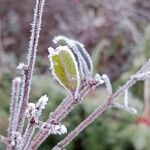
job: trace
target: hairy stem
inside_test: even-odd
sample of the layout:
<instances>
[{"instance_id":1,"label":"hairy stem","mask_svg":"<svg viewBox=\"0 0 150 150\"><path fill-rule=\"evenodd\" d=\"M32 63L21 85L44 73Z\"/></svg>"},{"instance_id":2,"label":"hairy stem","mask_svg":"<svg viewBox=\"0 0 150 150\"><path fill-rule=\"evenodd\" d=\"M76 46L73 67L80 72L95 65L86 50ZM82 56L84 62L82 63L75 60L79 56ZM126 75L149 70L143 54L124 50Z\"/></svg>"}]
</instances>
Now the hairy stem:
<instances>
[{"instance_id":1,"label":"hairy stem","mask_svg":"<svg viewBox=\"0 0 150 150\"><path fill-rule=\"evenodd\" d=\"M2 135L0 135L0 142L6 144L7 146L8 142L8 138L7 138Z\"/></svg>"},{"instance_id":2,"label":"hairy stem","mask_svg":"<svg viewBox=\"0 0 150 150\"><path fill-rule=\"evenodd\" d=\"M81 132L90 124L97 118L105 111L111 106L112 99L111 98L109 99L103 104L93 111L94 112L90 115L82 122L69 134L68 134L66 138L65 138L54 147L53 150L56 150L61 149L61 150L67 146L75 137L79 135L80 131Z\"/></svg>"},{"instance_id":3,"label":"hairy stem","mask_svg":"<svg viewBox=\"0 0 150 150\"><path fill-rule=\"evenodd\" d=\"M30 142L35 131L36 127L34 123L32 123L32 120L29 120L28 123L25 133L23 137L22 143L21 144L19 148L19 150L28 150L28 145L29 147Z\"/></svg>"},{"instance_id":4,"label":"hairy stem","mask_svg":"<svg viewBox=\"0 0 150 150\"><path fill-rule=\"evenodd\" d=\"M37 51L37 49L39 38L41 27L41 23L43 11L44 4L45 0L36 0L36 5L34 13L34 17L32 27L30 40L29 45L27 61L27 65L25 66L24 67L23 85L22 88L22 97L20 101L20 110L18 119L18 123L17 130L18 132L22 132L22 130L24 122L24 118L25 118L24 114L27 107L28 102L29 98L29 96L31 88L31 84L32 76L34 68L36 55Z\"/></svg>"},{"instance_id":5,"label":"hairy stem","mask_svg":"<svg viewBox=\"0 0 150 150\"><path fill-rule=\"evenodd\" d=\"M8 137L10 137L13 131L14 132L16 131L17 121L16 116L18 112L18 110L19 97L21 82L21 78L19 77L15 77L17 78L13 79L12 84L12 90L11 99L10 114L9 122L8 131Z\"/></svg>"},{"instance_id":6,"label":"hairy stem","mask_svg":"<svg viewBox=\"0 0 150 150\"><path fill-rule=\"evenodd\" d=\"M149 76L150 78L150 75L148 71L148 75L147 77L147 73L136 74L131 77L121 88L112 95L108 96L108 97L107 101L103 102L105 103L101 105L96 108L86 119L82 122L69 134L68 134L66 138L65 138L56 145L53 149L54 150L60 150L58 149L62 150L63 149L77 136L89 125L96 119L104 112L109 108L112 106L113 102L116 98L124 93L126 89L128 89L136 83L137 81L144 80Z\"/></svg>"},{"instance_id":7,"label":"hairy stem","mask_svg":"<svg viewBox=\"0 0 150 150\"><path fill-rule=\"evenodd\" d=\"M62 102L62 104L59 104L63 107L58 106L58 107L52 115L50 115L49 120L48 118L47 123L56 124L60 123L73 109L77 106L90 91L95 89L96 87L100 85L100 83L99 82L95 82L92 86L90 85L85 88L81 93L82 97L82 100L80 96L79 99L75 100L71 97L67 97L69 98L65 100L67 102ZM35 137L32 143L31 144L31 148L34 150L36 150L41 144L49 135L50 134L46 131L40 131ZM59 115L56 115L57 114Z\"/></svg>"}]
</instances>

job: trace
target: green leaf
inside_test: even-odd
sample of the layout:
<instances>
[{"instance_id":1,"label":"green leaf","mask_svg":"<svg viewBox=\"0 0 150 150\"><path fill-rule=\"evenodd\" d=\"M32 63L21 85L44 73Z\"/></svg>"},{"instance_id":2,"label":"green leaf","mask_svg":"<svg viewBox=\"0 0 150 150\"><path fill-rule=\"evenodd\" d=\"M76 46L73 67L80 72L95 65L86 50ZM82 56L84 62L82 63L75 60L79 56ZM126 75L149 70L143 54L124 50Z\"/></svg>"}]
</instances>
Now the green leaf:
<instances>
[{"instance_id":1,"label":"green leaf","mask_svg":"<svg viewBox=\"0 0 150 150\"><path fill-rule=\"evenodd\" d=\"M52 72L57 81L66 89L70 92L74 93L78 90L79 84L79 73L77 63L75 60L75 58L71 51L68 47L69 46L60 46L56 48L56 50L50 47L49 50L50 55L49 56L50 61L51 65Z\"/></svg>"},{"instance_id":2,"label":"green leaf","mask_svg":"<svg viewBox=\"0 0 150 150\"><path fill-rule=\"evenodd\" d=\"M70 49L75 57L76 60L79 68L80 77L83 78L87 77L91 77L93 70L93 66L92 61L90 56L84 47L84 45L79 42L61 35L58 36L57 36L53 39L53 43L57 45L61 45L62 46L67 45Z\"/></svg>"}]
</instances>

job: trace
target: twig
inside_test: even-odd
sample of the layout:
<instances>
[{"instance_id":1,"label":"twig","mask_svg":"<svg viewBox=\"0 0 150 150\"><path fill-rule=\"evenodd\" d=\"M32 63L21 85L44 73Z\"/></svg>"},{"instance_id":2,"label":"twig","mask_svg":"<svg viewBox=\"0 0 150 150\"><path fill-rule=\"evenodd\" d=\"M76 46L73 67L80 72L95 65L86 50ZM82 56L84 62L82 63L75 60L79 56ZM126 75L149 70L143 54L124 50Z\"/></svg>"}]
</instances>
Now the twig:
<instances>
[{"instance_id":1,"label":"twig","mask_svg":"<svg viewBox=\"0 0 150 150\"><path fill-rule=\"evenodd\" d=\"M35 131L36 127L34 123L32 123L32 120L29 120L28 123L25 133L23 137L22 144L20 145L19 150L28 150L28 146L30 142Z\"/></svg>"},{"instance_id":2,"label":"twig","mask_svg":"<svg viewBox=\"0 0 150 150\"><path fill-rule=\"evenodd\" d=\"M129 106L122 105L118 103L113 103L113 107L116 108L121 109L128 112L136 114L137 112L137 110L133 108L127 107Z\"/></svg>"},{"instance_id":3,"label":"twig","mask_svg":"<svg viewBox=\"0 0 150 150\"><path fill-rule=\"evenodd\" d=\"M57 146L53 148L53 150L57 150L59 147L61 150L67 146L65 145L67 145L81 132L90 124L100 115L105 111L111 106L111 102L112 100L111 98L109 99L103 104L93 111L93 113L89 116L82 122L69 134L68 135L65 139L58 143Z\"/></svg>"},{"instance_id":4,"label":"twig","mask_svg":"<svg viewBox=\"0 0 150 150\"><path fill-rule=\"evenodd\" d=\"M8 138L7 138L2 135L0 135L0 142L6 144L8 144Z\"/></svg>"},{"instance_id":5,"label":"twig","mask_svg":"<svg viewBox=\"0 0 150 150\"><path fill-rule=\"evenodd\" d=\"M37 50L38 43L40 31L41 29L41 23L43 11L44 4L45 0L36 0L36 5L34 13L34 17L32 27L30 40L29 45L27 61L27 65L24 66L23 87L22 85L22 97L20 101L20 105L19 109L20 109L19 113L18 122L17 131L20 132L22 131L24 120L25 117L24 114L27 107L28 102L29 98L29 96L31 88L31 83L33 71L34 69L35 61Z\"/></svg>"},{"instance_id":6,"label":"twig","mask_svg":"<svg viewBox=\"0 0 150 150\"><path fill-rule=\"evenodd\" d=\"M32 103L29 103L28 107L25 113L28 119L28 124L24 135L21 143L19 147L19 150L28 150L29 145L31 140L36 128L37 128L37 124L39 123L39 117L41 114L43 109L45 109L45 107L47 104L47 102L49 98L48 99L47 95L44 95L43 97L42 95L36 104Z\"/></svg>"},{"instance_id":7,"label":"twig","mask_svg":"<svg viewBox=\"0 0 150 150\"><path fill-rule=\"evenodd\" d=\"M82 99L74 100L75 99L71 99L71 97L68 97L68 99L66 99L66 105L63 105L63 107L60 107L60 106L56 109L54 113L52 113L47 121L47 123L49 123L53 124L53 123L57 124L61 122L77 105L83 100L83 96L84 98L90 91L95 89L95 88L101 84L97 81L92 85L94 86L89 85L81 95L82 95L82 98L80 97L78 97ZM49 135L49 133L45 131L40 131L35 137L33 141L30 146L33 150L36 150L41 144ZM54 116L56 115L54 114L60 114L58 115ZM92 89L93 86L94 89ZM89 90L90 87L91 89ZM62 103L64 103L63 101ZM61 103L60 105L62 105Z\"/></svg>"},{"instance_id":8,"label":"twig","mask_svg":"<svg viewBox=\"0 0 150 150\"><path fill-rule=\"evenodd\" d=\"M8 132L8 137L10 137L13 131L14 133L16 130L17 122L16 115L18 114L18 110L19 96L20 89L21 83L21 79L20 77L16 77L12 82L12 89L11 100L10 115L9 121Z\"/></svg>"},{"instance_id":9,"label":"twig","mask_svg":"<svg viewBox=\"0 0 150 150\"><path fill-rule=\"evenodd\" d=\"M113 95L112 86L109 78L105 73L104 75L103 73L102 78L104 81L106 89L107 95L107 97L111 97L112 93Z\"/></svg>"},{"instance_id":10,"label":"twig","mask_svg":"<svg viewBox=\"0 0 150 150\"><path fill-rule=\"evenodd\" d=\"M149 71L148 73L144 73L138 74L133 75L121 88L112 95L109 96L111 97L108 97L107 101L106 101L101 105L96 108L86 119L82 122L69 134L68 134L66 138L65 138L56 145L53 149L54 150L58 150L58 149L62 150L63 149L81 132L97 118L104 112L109 108L112 106L114 100L119 96L123 94L126 89L128 89L138 81L141 80L145 80L145 77L146 79L148 74L148 78L150 76Z\"/></svg>"}]
</instances>

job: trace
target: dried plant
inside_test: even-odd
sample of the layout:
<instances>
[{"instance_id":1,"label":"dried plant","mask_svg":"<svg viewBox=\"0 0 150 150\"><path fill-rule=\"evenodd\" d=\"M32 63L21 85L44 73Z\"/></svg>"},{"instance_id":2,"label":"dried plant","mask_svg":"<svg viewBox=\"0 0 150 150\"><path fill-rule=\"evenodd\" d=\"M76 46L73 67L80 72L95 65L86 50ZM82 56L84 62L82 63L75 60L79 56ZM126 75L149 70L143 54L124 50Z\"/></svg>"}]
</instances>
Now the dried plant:
<instances>
[{"instance_id":1,"label":"dried plant","mask_svg":"<svg viewBox=\"0 0 150 150\"><path fill-rule=\"evenodd\" d=\"M62 124L62 120L79 104L83 101L86 95L100 85L104 84L106 88L107 98L104 103L100 105L83 121L61 141L52 149L55 150L62 150L77 136L89 125L96 119L104 112L109 109L114 107L120 109L133 113L137 113L136 109L132 108L128 106L128 89L138 81L149 79L150 75L150 60L138 71L133 75L130 78L125 84L113 93L112 86L108 76L105 74L101 75L97 74L93 77L93 66L92 61L83 44L82 44L77 41L67 38L63 36L59 36L55 37L53 41L56 46L56 48L49 47L49 56L52 74L58 82L60 84L68 91L68 95L62 102L54 111L49 114L49 118L44 122L39 119L39 117L46 106L48 99L47 95L42 96L36 103L29 103L29 99L31 88L31 84L37 50L38 42L40 34L42 17L45 0L36 0L36 4L34 12L34 16L32 26L31 34L28 51L27 59L27 63L20 63L17 69L20 69L22 75L15 78L12 82L12 93L8 133L7 137L0 135L0 140L7 145L7 150L36 150L40 145L49 135L54 134L59 134L59 135L67 133L66 127ZM124 94L124 105L114 102L115 99ZM27 127L25 124L25 119L27 119ZM37 133L34 130L39 129ZM23 129L25 126L25 132Z\"/></svg>"}]
</instances>

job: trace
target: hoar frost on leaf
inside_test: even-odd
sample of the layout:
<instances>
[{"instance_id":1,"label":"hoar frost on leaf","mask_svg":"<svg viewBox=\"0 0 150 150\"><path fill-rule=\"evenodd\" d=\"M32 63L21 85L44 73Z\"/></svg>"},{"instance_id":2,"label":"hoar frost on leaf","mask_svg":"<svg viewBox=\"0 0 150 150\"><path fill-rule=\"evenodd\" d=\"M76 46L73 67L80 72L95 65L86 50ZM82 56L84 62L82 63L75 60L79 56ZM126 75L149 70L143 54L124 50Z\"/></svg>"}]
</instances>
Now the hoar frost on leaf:
<instances>
[{"instance_id":1,"label":"hoar frost on leaf","mask_svg":"<svg viewBox=\"0 0 150 150\"><path fill-rule=\"evenodd\" d=\"M75 57L76 60L78 65L80 74L80 78L87 78L91 77L93 70L93 66L92 61L88 53L84 47L85 46L81 43L77 41L73 40L61 35L58 35L60 36L56 36L53 40L53 43L59 46L63 46L67 45L70 49Z\"/></svg>"},{"instance_id":2,"label":"hoar frost on leaf","mask_svg":"<svg viewBox=\"0 0 150 150\"><path fill-rule=\"evenodd\" d=\"M55 51L52 47L48 48L50 54L49 55L50 62L52 71L52 73L58 82L68 91L75 94L78 92L79 84L80 86L79 72L78 68L77 63L74 56L72 52L68 46L60 46L55 49Z\"/></svg>"}]
</instances>

